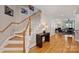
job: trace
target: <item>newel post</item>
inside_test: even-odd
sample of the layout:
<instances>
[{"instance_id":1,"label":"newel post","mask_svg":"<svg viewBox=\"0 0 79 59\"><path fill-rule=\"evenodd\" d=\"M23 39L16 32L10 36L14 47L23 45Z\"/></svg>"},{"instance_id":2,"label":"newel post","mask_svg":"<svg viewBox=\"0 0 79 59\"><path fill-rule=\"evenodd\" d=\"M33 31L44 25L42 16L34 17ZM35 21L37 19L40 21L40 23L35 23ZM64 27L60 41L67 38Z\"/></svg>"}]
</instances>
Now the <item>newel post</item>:
<instances>
[{"instance_id":1,"label":"newel post","mask_svg":"<svg viewBox=\"0 0 79 59\"><path fill-rule=\"evenodd\" d=\"M32 32L31 27L31 15L29 18L29 35L31 35L31 30Z\"/></svg>"},{"instance_id":2,"label":"newel post","mask_svg":"<svg viewBox=\"0 0 79 59\"><path fill-rule=\"evenodd\" d=\"M26 51L25 44L25 30L23 33L23 53L27 52Z\"/></svg>"}]
</instances>

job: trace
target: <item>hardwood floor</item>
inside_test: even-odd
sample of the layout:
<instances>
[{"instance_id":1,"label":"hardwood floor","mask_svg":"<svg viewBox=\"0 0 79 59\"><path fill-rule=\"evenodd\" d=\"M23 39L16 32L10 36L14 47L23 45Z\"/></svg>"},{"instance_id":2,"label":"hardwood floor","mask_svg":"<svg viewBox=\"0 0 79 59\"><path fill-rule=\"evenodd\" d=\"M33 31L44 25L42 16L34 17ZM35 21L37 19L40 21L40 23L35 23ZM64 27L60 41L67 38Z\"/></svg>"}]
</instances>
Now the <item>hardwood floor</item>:
<instances>
[{"instance_id":1,"label":"hardwood floor","mask_svg":"<svg viewBox=\"0 0 79 59\"><path fill-rule=\"evenodd\" d=\"M29 53L78 53L79 51L79 42L75 41L74 39L68 38L68 40L69 41L65 42L64 37L64 35L60 34L62 35L58 34L53 35L50 39L50 42L45 42L43 43L43 47L42 48L36 47L36 46L30 49Z\"/></svg>"}]
</instances>

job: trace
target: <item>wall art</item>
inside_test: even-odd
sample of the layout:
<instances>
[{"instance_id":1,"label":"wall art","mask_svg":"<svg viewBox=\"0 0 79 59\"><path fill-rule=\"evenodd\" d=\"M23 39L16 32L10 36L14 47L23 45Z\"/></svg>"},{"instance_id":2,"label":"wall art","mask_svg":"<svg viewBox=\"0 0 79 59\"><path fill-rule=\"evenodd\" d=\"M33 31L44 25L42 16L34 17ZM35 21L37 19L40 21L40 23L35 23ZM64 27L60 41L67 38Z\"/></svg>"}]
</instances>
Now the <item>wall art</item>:
<instances>
[{"instance_id":1,"label":"wall art","mask_svg":"<svg viewBox=\"0 0 79 59\"><path fill-rule=\"evenodd\" d=\"M6 15L13 16L14 12L14 10L7 6L5 6L5 13Z\"/></svg>"},{"instance_id":2,"label":"wall art","mask_svg":"<svg viewBox=\"0 0 79 59\"><path fill-rule=\"evenodd\" d=\"M28 14L28 12L25 8L21 8L21 13L26 14Z\"/></svg>"}]
</instances>

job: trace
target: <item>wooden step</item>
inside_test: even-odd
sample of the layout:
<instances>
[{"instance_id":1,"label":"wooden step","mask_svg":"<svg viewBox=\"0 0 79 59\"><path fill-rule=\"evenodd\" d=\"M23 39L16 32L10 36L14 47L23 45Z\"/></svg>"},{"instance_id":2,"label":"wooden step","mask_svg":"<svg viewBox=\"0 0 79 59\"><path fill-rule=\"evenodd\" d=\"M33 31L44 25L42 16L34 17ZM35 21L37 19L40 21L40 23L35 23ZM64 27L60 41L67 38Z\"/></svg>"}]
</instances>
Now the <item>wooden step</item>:
<instances>
[{"instance_id":1,"label":"wooden step","mask_svg":"<svg viewBox=\"0 0 79 59\"><path fill-rule=\"evenodd\" d=\"M1 51L23 51L23 48L5 48Z\"/></svg>"},{"instance_id":2,"label":"wooden step","mask_svg":"<svg viewBox=\"0 0 79 59\"><path fill-rule=\"evenodd\" d=\"M23 37L24 33L25 32L20 32L22 33L16 33L15 32L16 36L21 37Z\"/></svg>"},{"instance_id":3,"label":"wooden step","mask_svg":"<svg viewBox=\"0 0 79 59\"><path fill-rule=\"evenodd\" d=\"M22 35L15 35L18 37L23 37L21 38L25 37Z\"/></svg>"},{"instance_id":4,"label":"wooden step","mask_svg":"<svg viewBox=\"0 0 79 59\"><path fill-rule=\"evenodd\" d=\"M24 33L23 32L21 33L16 33L16 35L23 36Z\"/></svg>"},{"instance_id":5,"label":"wooden step","mask_svg":"<svg viewBox=\"0 0 79 59\"><path fill-rule=\"evenodd\" d=\"M23 37L20 37L16 36L10 39L11 40L23 40Z\"/></svg>"},{"instance_id":6,"label":"wooden step","mask_svg":"<svg viewBox=\"0 0 79 59\"><path fill-rule=\"evenodd\" d=\"M23 48L23 44L9 44L4 47L6 48Z\"/></svg>"},{"instance_id":7,"label":"wooden step","mask_svg":"<svg viewBox=\"0 0 79 59\"><path fill-rule=\"evenodd\" d=\"M4 51L1 53L23 53L23 50L18 50L20 51Z\"/></svg>"}]
</instances>

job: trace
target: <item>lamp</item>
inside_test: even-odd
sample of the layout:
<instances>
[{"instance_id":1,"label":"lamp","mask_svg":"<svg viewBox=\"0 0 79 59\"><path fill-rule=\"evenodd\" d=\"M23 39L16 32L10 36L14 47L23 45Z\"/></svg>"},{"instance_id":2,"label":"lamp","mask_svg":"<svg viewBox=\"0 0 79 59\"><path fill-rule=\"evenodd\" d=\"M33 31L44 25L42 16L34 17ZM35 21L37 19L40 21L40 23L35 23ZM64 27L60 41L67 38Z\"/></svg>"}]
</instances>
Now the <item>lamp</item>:
<instances>
[{"instance_id":1,"label":"lamp","mask_svg":"<svg viewBox=\"0 0 79 59\"><path fill-rule=\"evenodd\" d=\"M48 27L46 23L45 22L41 25L43 26L42 32L43 30L43 33L45 33Z\"/></svg>"},{"instance_id":2,"label":"lamp","mask_svg":"<svg viewBox=\"0 0 79 59\"><path fill-rule=\"evenodd\" d=\"M39 29L38 28L39 31L37 32L41 32L45 33L48 28L48 26L46 22L44 21L40 23L38 27Z\"/></svg>"}]
</instances>

